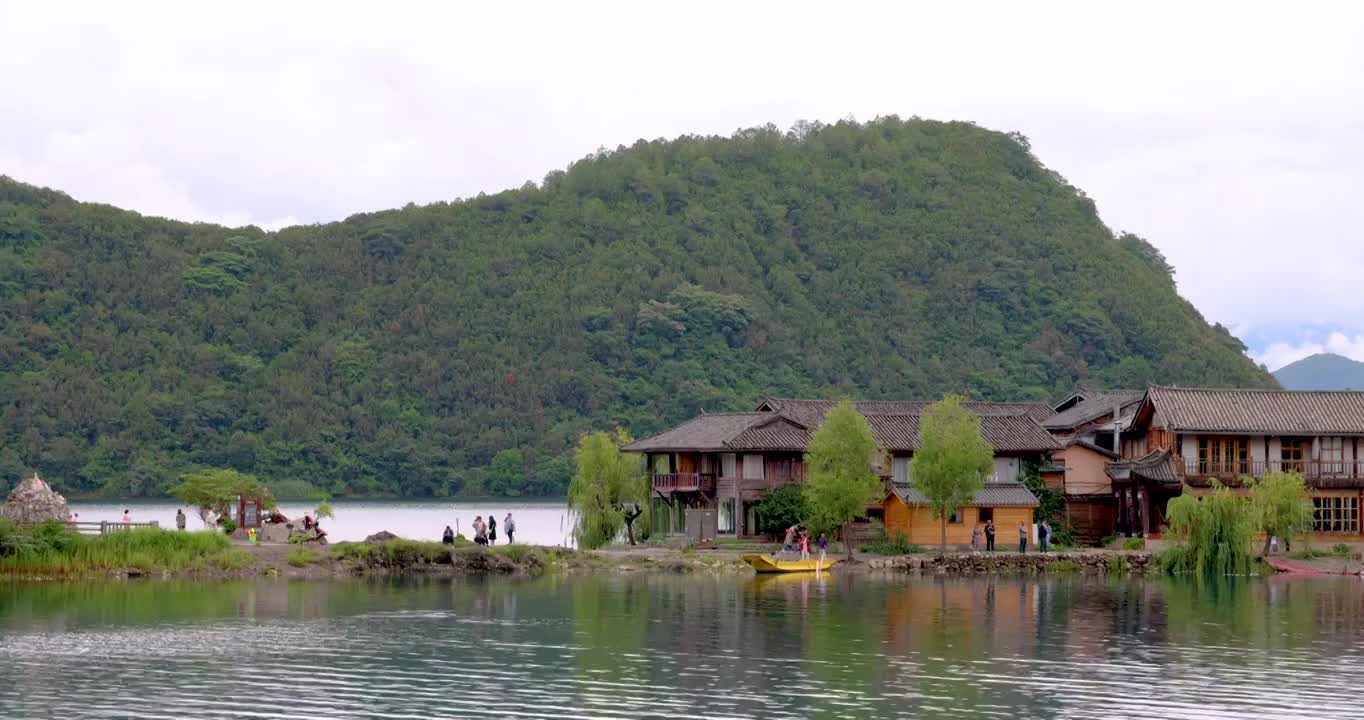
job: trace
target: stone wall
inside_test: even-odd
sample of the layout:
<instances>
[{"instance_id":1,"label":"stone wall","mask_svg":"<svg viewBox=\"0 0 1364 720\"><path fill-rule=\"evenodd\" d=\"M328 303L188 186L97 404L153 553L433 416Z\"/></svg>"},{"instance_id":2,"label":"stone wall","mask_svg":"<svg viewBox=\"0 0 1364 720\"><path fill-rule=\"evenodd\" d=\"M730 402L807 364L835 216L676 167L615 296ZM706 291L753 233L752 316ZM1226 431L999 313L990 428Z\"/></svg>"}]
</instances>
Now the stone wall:
<instances>
[{"instance_id":1,"label":"stone wall","mask_svg":"<svg viewBox=\"0 0 1364 720\"><path fill-rule=\"evenodd\" d=\"M866 561L867 569L962 575L977 574L1026 574L1073 571L1112 574L1142 574L1156 567L1152 553L1143 551L1091 551L1087 552L1023 553L1006 552L984 553L951 553L944 555L916 555L873 558Z\"/></svg>"}]
</instances>

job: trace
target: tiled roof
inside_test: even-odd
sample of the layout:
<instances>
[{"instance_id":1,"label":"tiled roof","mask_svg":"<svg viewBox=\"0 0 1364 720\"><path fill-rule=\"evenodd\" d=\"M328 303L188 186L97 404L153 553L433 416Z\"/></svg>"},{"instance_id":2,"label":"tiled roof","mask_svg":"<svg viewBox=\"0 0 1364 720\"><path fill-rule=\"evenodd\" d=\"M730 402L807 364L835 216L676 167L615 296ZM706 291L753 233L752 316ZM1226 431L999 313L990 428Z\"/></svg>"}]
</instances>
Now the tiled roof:
<instances>
[{"instance_id":1,"label":"tiled roof","mask_svg":"<svg viewBox=\"0 0 1364 720\"><path fill-rule=\"evenodd\" d=\"M1182 484L1174 465L1172 454L1167 448L1151 452L1139 459L1114 462L1106 464L1105 473L1114 480L1123 481L1134 479L1170 485Z\"/></svg>"},{"instance_id":2,"label":"tiled roof","mask_svg":"<svg viewBox=\"0 0 1364 720\"><path fill-rule=\"evenodd\" d=\"M1041 452L1055 449L1058 445L1052 436L1036 422L1051 411L1041 403L999 403L980 401L966 401L962 405L979 418L982 435L996 452ZM890 451L912 452L918 448L920 414L933 403L929 401L853 401L854 407L868 419L879 446ZM822 422L825 414L838 403L833 400L807 400L770 398L758 407L771 409L808 428L817 428Z\"/></svg>"},{"instance_id":3,"label":"tiled roof","mask_svg":"<svg viewBox=\"0 0 1364 720\"><path fill-rule=\"evenodd\" d=\"M1013 482L987 482L975 495L970 505L981 506L1016 506L1035 507L1039 505L1037 498L1021 483ZM897 484L892 485L892 490L905 504L928 505L928 499L916 488L911 484Z\"/></svg>"},{"instance_id":4,"label":"tiled roof","mask_svg":"<svg viewBox=\"0 0 1364 720\"><path fill-rule=\"evenodd\" d=\"M809 446L813 430L822 424L825 413L836 405L836 401L814 400L769 400L760 407L772 409L746 413L703 415L661 433L634 442L623 448L629 452L783 450L802 452ZM1001 403L969 402L965 406L978 416L982 435L996 453L1046 452L1059 447L1055 439L1036 422L1036 409L1046 407L1032 403ZM878 446L888 451L913 452L919 447L919 414L930 402L871 401L854 403L858 410L867 418Z\"/></svg>"},{"instance_id":5,"label":"tiled roof","mask_svg":"<svg viewBox=\"0 0 1364 720\"><path fill-rule=\"evenodd\" d=\"M1052 414L1041 422L1044 428L1057 430L1074 428L1098 418L1111 413L1115 404L1123 408L1139 403L1145 394L1141 391L1114 390L1088 392L1084 394L1085 399L1063 411Z\"/></svg>"},{"instance_id":6,"label":"tiled roof","mask_svg":"<svg viewBox=\"0 0 1364 720\"><path fill-rule=\"evenodd\" d=\"M1283 435L1364 435L1364 391L1298 391L1242 389L1193 389L1153 386L1148 390L1147 399L1159 414L1165 428L1177 432L1217 432Z\"/></svg>"},{"instance_id":7,"label":"tiled roof","mask_svg":"<svg viewBox=\"0 0 1364 720\"><path fill-rule=\"evenodd\" d=\"M702 415L660 433L637 440L627 445L622 449L631 452L692 450L697 451L723 451L728 449L727 442L758 423L773 419L772 413L722 413Z\"/></svg>"},{"instance_id":8,"label":"tiled roof","mask_svg":"<svg viewBox=\"0 0 1364 720\"><path fill-rule=\"evenodd\" d=\"M837 400L819 400L776 398L767 398L758 408L770 408L808 427L817 426L827 412L838 404ZM996 415L1001 416L1024 416L1039 421L1051 415L1052 411L1045 403L1025 402L1004 402L964 401L963 406L978 416ZM855 400L851 403L862 415L918 415L935 401L914 400L910 401Z\"/></svg>"}]
</instances>

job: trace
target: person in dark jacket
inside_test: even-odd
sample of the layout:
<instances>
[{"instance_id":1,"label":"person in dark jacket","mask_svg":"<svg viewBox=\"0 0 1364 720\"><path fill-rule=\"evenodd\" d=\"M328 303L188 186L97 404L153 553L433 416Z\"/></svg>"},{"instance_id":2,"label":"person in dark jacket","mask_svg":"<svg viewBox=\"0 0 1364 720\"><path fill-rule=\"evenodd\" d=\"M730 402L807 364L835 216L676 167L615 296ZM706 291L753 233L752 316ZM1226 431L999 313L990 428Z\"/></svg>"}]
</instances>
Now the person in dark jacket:
<instances>
[{"instance_id":1,"label":"person in dark jacket","mask_svg":"<svg viewBox=\"0 0 1364 720\"><path fill-rule=\"evenodd\" d=\"M987 520L984 531L986 540L986 550L992 553L995 549L995 542L996 530L992 520Z\"/></svg>"},{"instance_id":2,"label":"person in dark jacket","mask_svg":"<svg viewBox=\"0 0 1364 720\"><path fill-rule=\"evenodd\" d=\"M488 523L488 543L490 546L495 544L497 538L495 518L491 515L489 515L487 523Z\"/></svg>"},{"instance_id":3,"label":"person in dark jacket","mask_svg":"<svg viewBox=\"0 0 1364 720\"><path fill-rule=\"evenodd\" d=\"M444 531L442 542L446 545L453 545L455 536L453 529L449 526L447 526Z\"/></svg>"}]
</instances>

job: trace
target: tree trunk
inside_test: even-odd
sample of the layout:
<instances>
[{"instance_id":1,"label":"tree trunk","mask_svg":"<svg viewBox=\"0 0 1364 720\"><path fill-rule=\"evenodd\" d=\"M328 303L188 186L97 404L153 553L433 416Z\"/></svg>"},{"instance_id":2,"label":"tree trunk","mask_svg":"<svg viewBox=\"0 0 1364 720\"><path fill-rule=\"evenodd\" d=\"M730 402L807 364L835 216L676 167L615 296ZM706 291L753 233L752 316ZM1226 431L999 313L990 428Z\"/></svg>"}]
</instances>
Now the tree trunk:
<instances>
[{"instance_id":1,"label":"tree trunk","mask_svg":"<svg viewBox=\"0 0 1364 720\"><path fill-rule=\"evenodd\" d=\"M1270 533L1266 533L1263 552L1262 555L1267 558L1270 555L1272 535Z\"/></svg>"},{"instance_id":2,"label":"tree trunk","mask_svg":"<svg viewBox=\"0 0 1364 720\"><path fill-rule=\"evenodd\" d=\"M946 535L947 517L945 513L943 513L940 518L940 527L941 531L940 538L940 553L945 553L946 541Z\"/></svg>"},{"instance_id":3,"label":"tree trunk","mask_svg":"<svg viewBox=\"0 0 1364 720\"><path fill-rule=\"evenodd\" d=\"M635 505L632 510L624 510L623 515L627 530L627 538L630 545L634 547L637 543L633 531L633 522L641 516L643 511L639 505Z\"/></svg>"},{"instance_id":4,"label":"tree trunk","mask_svg":"<svg viewBox=\"0 0 1364 720\"><path fill-rule=\"evenodd\" d=\"M853 548L850 537L848 535L848 531L850 523L845 523L840 529L839 533L845 548L848 562L853 560Z\"/></svg>"}]
</instances>

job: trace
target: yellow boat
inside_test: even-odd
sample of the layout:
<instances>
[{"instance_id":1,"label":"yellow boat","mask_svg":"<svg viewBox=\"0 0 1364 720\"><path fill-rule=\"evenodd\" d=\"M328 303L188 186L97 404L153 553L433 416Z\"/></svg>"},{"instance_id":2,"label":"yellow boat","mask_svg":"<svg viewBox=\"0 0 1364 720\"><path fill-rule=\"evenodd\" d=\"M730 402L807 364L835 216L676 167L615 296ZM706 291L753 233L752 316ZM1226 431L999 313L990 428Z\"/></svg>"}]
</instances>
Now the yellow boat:
<instances>
[{"instance_id":1,"label":"yellow boat","mask_svg":"<svg viewBox=\"0 0 1364 720\"><path fill-rule=\"evenodd\" d=\"M775 573L814 572L826 570L836 562L837 560L812 558L803 560L782 560L767 555L757 554L745 554L740 557L759 573Z\"/></svg>"}]
</instances>

